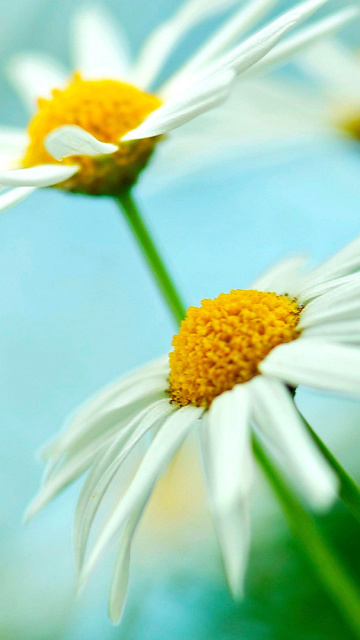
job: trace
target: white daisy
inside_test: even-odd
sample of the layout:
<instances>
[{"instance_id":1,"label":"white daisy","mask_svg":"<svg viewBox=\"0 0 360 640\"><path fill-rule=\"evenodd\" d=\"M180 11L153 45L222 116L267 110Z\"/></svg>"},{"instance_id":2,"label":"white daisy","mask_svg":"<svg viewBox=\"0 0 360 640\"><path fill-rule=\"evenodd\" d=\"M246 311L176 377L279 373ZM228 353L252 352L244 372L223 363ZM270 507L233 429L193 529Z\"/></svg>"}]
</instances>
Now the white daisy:
<instances>
[{"instance_id":1,"label":"white daisy","mask_svg":"<svg viewBox=\"0 0 360 640\"><path fill-rule=\"evenodd\" d=\"M174 15L151 34L134 62L130 62L124 38L97 12L87 11L76 18L74 26L75 67L78 71L69 82L59 66L37 55L20 56L11 63L10 76L28 105L34 107L38 98L37 109L30 121L27 132L7 129L0 133L1 160L0 185L12 189L0 195L0 211L17 202L38 187L57 186L66 190L99 195L116 195L133 184L151 156L161 136L185 124L226 100L237 77L266 60L271 49L276 63L352 18L357 11L352 8L313 23L279 45L279 41L299 23L325 4L327 0L308 0L285 14L241 43L235 43L276 4L276 0L252 0L238 9L222 27L166 82L157 88L157 79L167 59L184 36L199 22L236 4L236 0L188 0Z\"/></svg>"},{"instance_id":2,"label":"white daisy","mask_svg":"<svg viewBox=\"0 0 360 640\"><path fill-rule=\"evenodd\" d=\"M300 384L333 392L360 394L360 238L308 274L301 271L305 259L296 257L279 264L264 275L248 290L237 290L203 302L200 308L190 307L173 344L174 348L169 357L164 356L109 386L70 418L63 431L43 452L49 464L42 488L28 509L29 518L84 472L88 471L77 505L74 536L75 554L81 584L86 580L108 543L117 535L119 548L110 597L110 616L114 621L120 618L126 594L132 538L157 480L190 432L199 427L201 450L210 503L231 591L236 597L242 592L250 542L249 499L253 476L252 431L261 438L269 453L282 468L314 510L327 510L337 497L338 479L319 450L303 421L294 401L294 391ZM134 476L128 483L96 539L85 562L86 551L95 516L113 478L129 456L147 433L151 441Z\"/></svg>"},{"instance_id":3,"label":"white daisy","mask_svg":"<svg viewBox=\"0 0 360 640\"><path fill-rule=\"evenodd\" d=\"M313 98L314 104L318 101L317 109L322 117L323 126L336 132L349 135L358 140L360 139L360 62L358 58L358 52L354 52L339 41L331 39L310 48L309 52L300 55L297 60L297 64L307 76L316 81L317 93Z\"/></svg>"}]
</instances>

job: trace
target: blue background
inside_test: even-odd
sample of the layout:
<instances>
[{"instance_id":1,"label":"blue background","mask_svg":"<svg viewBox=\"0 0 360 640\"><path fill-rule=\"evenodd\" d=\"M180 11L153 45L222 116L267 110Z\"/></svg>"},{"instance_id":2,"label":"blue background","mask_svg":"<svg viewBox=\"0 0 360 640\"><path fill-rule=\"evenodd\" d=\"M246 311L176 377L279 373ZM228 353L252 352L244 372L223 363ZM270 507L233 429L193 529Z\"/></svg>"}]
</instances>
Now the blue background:
<instances>
[{"instance_id":1,"label":"blue background","mask_svg":"<svg viewBox=\"0 0 360 640\"><path fill-rule=\"evenodd\" d=\"M0 417L0 538L0 637L5 639L82 638L87 640L123 637L134 639L185 638L233 637L223 621L238 613L242 638L272 638L266 624L234 607L226 593L220 571L208 582L197 558L196 542L189 545L188 562L181 563L173 551L154 579L153 560L135 571L127 616L121 629L114 629L106 619L107 571L99 573L81 600L75 603L70 531L77 487L68 491L27 527L21 525L22 512L39 485L40 470L33 453L58 430L67 413L100 387L123 372L170 349L173 325L123 220L111 201L75 196L44 189L0 216ZM244 287L273 261L290 252L307 251L317 263L357 236L360 230L360 149L356 143L332 140L304 144L292 160L274 151L260 163L240 157L223 160L205 171L200 170L156 191L144 175L135 191L147 221L189 305L233 288ZM1 1L1 62L18 49L41 48L68 62L68 26L72 11L80 2L35 0L30 4L15 0L9 4ZM354 451L359 443L358 427L360 408L356 401L335 399L304 391L299 395L303 410L354 474L358 473ZM153 3L133 2L104 2L126 26L134 51L148 31L179 3L162 0ZM26 115L2 74L1 81L0 121L5 124L25 125ZM212 560L201 559L217 566L216 554ZM222 608L215 625L217 606Z\"/></svg>"}]
</instances>

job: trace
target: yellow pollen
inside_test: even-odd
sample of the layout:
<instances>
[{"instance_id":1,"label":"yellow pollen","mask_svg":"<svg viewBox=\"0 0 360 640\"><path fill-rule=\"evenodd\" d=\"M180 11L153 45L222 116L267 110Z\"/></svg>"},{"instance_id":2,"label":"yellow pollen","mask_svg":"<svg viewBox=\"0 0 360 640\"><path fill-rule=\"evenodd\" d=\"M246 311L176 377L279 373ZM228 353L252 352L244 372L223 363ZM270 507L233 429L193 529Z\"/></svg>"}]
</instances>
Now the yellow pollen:
<instances>
[{"instance_id":1,"label":"yellow pollen","mask_svg":"<svg viewBox=\"0 0 360 640\"><path fill-rule=\"evenodd\" d=\"M170 353L170 395L172 400L182 406L191 405L209 407L214 398L238 384L246 382L258 374L258 365L275 346L295 340L301 334L297 328L301 310L297 302L285 296L251 290L234 290L227 294L222 294L213 300L206 299L202 301L201 307L190 307L177 335L173 339L174 350Z\"/></svg>"},{"instance_id":2,"label":"yellow pollen","mask_svg":"<svg viewBox=\"0 0 360 640\"><path fill-rule=\"evenodd\" d=\"M59 163L45 150L44 139L55 128L65 125L78 125L93 135L101 141L119 145L118 150L112 154L94 157L82 156L72 156L61 161L62 164L78 164L81 168L74 176L57 186L67 190L95 195L116 195L133 184L149 159L159 138L151 138L132 142L118 143L122 136L139 125L149 114L162 104L157 97L143 92L132 86L115 80L83 80L79 74L75 74L68 86L64 90L53 89L51 99L39 99L37 112L30 122L28 129L30 140L23 162L24 168L46 163Z\"/></svg>"}]
</instances>

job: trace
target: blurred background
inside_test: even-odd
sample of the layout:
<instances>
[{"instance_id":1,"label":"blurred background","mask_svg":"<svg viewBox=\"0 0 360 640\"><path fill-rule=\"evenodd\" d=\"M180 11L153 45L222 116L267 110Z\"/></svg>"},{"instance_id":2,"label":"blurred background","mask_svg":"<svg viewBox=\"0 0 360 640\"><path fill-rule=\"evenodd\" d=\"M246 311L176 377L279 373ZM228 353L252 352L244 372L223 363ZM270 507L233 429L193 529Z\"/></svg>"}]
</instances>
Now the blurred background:
<instances>
[{"instance_id":1,"label":"blurred background","mask_svg":"<svg viewBox=\"0 0 360 640\"><path fill-rule=\"evenodd\" d=\"M245 600L236 606L228 595L201 484L199 465L192 447L177 463L158 490L134 548L128 607L121 627L112 627L106 616L107 593L112 559L110 552L80 599L75 599L75 574L72 559L71 530L78 485L67 491L26 527L22 523L23 510L37 489L41 470L34 453L56 432L69 412L102 386L129 369L169 350L174 327L124 223L111 200L73 196L48 188L2 214L0 221L0 412L1 420L0 443L0 640L111 640L122 637L131 640L181 640L238 639L276 640L349 638L349 633L313 575L304 564L271 495L260 479L254 498L253 543ZM135 190L149 225L189 305L234 288L246 287L263 269L286 253L307 252L316 263L340 248L360 233L360 146L349 140L315 137L294 145L268 146L258 153L224 152L206 168L180 172L176 180L157 181L154 172L144 173ZM25 127L28 115L8 83L3 69L8 58L22 50L43 50L71 68L69 28L73 12L86 3L76 0L1 1L0 31L0 123ZM360 403L303 390L297 395L302 412L354 477L360 480ZM149 31L177 8L179 0L161 0L145 3L141 0L98 0L124 27L134 54ZM341 506L322 520L352 571L360 573L358 546L360 529ZM216 26L215 18L196 30L173 56L174 66L183 59L191 48ZM341 36L359 45L358 26L344 31ZM280 2L276 12L294 3ZM289 65L285 73L295 73Z\"/></svg>"}]
</instances>

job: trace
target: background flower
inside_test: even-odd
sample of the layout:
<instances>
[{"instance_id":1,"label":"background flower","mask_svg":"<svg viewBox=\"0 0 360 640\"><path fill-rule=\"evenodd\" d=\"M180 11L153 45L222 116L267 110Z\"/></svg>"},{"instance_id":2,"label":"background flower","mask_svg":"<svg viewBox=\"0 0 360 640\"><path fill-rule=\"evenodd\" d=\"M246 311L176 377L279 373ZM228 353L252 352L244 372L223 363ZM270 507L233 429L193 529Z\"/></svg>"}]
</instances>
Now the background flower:
<instances>
[{"instance_id":1,"label":"background flower","mask_svg":"<svg viewBox=\"0 0 360 640\"><path fill-rule=\"evenodd\" d=\"M109 626L106 617L107 566L77 603L73 603L70 530L77 491L63 496L28 528L21 527L22 512L37 488L39 469L32 452L57 431L59 421L84 399L119 374L165 351L174 329L125 228L109 203L99 204L88 199L43 191L0 218L0 287L3 304L0 316L0 412L2 425L0 438L1 568L0 634L5 640L32 639L91 640L119 638L119 630ZM170 184L158 195L155 184L145 177L137 191L189 304L237 286L240 271L246 283L288 251L308 251L318 263L359 234L360 162L356 148L350 142L318 140L289 151L267 147L267 155L258 159L250 153L233 164L222 159L210 171L186 176L186 182ZM132 593L122 632L131 640L159 640L159 633L180 640L185 637L227 639L235 634L245 639L328 640L329 636L346 637L347 632L299 557L269 494L259 485L261 521L253 530L271 532L271 538L255 540L249 580L249 598L235 608L226 592L216 551L210 563L208 550L216 546L201 512L197 528L190 522L187 531L179 531L158 502L163 519L148 519L145 540L152 540L150 549L139 539L138 550L145 549L132 577ZM30 13L24 0L11 0L2 16L1 55L7 58L21 48L43 48L69 64L67 38L69 19L77 0L33 0ZM299 404L307 417L358 481L359 403L302 391ZM175 0L119 2L115 0L102 3L129 26L132 49L136 49L149 29L174 10ZM342 510L324 523L341 545L354 571L358 568L358 528ZM20 126L26 115L2 77L0 121ZM196 531L195 543L189 543L188 530ZM59 576L54 604L54 575ZM194 33L187 47L202 35ZM284 0L278 10L291 6ZM152 310L151 322L144 310ZM175 545L184 553L171 552Z\"/></svg>"}]
</instances>

